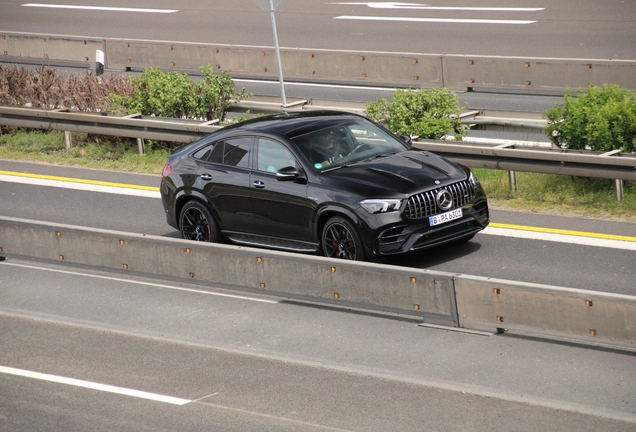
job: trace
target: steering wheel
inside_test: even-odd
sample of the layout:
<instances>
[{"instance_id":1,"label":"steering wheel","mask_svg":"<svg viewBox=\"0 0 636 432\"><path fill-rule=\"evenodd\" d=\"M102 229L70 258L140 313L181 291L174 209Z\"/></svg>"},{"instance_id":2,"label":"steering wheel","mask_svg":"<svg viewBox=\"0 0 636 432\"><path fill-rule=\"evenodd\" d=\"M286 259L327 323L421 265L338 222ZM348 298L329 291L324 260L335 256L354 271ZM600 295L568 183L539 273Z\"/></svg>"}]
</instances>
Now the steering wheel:
<instances>
[{"instance_id":1,"label":"steering wheel","mask_svg":"<svg viewBox=\"0 0 636 432\"><path fill-rule=\"evenodd\" d=\"M357 146L349 153L349 155L353 155L361 151L363 151L371 148L372 147L368 144L361 144Z\"/></svg>"}]
</instances>

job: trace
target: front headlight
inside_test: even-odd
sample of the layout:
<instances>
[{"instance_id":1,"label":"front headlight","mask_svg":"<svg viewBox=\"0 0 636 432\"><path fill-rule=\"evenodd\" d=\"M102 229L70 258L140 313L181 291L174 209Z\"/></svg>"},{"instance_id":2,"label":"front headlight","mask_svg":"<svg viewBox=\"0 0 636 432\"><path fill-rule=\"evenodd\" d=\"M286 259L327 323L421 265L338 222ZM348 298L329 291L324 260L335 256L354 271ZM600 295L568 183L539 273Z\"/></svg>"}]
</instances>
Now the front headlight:
<instances>
[{"instance_id":1,"label":"front headlight","mask_svg":"<svg viewBox=\"0 0 636 432\"><path fill-rule=\"evenodd\" d=\"M479 180L478 179L475 174L471 171L469 177L469 181L471 185L475 188L479 186L480 184Z\"/></svg>"},{"instance_id":2,"label":"front headlight","mask_svg":"<svg viewBox=\"0 0 636 432\"><path fill-rule=\"evenodd\" d=\"M367 211L372 214L379 213L383 213L397 211L399 210L401 205L402 201L401 199L369 199L360 201L360 205Z\"/></svg>"}]
</instances>

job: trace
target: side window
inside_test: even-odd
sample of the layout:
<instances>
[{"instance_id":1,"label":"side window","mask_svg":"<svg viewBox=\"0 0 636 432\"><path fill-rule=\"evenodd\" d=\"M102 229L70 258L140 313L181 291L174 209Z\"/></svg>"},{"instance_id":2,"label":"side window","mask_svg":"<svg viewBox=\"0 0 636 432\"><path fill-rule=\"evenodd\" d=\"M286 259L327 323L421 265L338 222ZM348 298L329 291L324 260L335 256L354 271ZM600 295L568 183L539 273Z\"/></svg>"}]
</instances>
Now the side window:
<instances>
[{"instance_id":1,"label":"side window","mask_svg":"<svg viewBox=\"0 0 636 432\"><path fill-rule=\"evenodd\" d=\"M212 145L208 145L197 151L192 155L195 159L198 159L203 161L207 161L215 146L213 143Z\"/></svg>"},{"instance_id":2,"label":"side window","mask_svg":"<svg viewBox=\"0 0 636 432\"><path fill-rule=\"evenodd\" d=\"M222 141L218 141L195 152L193 157L204 161L232 166L247 168L249 167L249 152L252 141L252 138L238 138Z\"/></svg>"},{"instance_id":3,"label":"side window","mask_svg":"<svg viewBox=\"0 0 636 432\"><path fill-rule=\"evenodd\" d=\"M223 164L226 165L248 168L249 166L249 150L253 140L250 138L238 138L225 141L225 145L223 151Z\"/></svg>"},{"instance_id":4,"label":"side window","mask_svg":"<svg viewBox=\"0 0 636 432\"><path fill-rule=\"evenodd\" d=\"M274 173L282 168L290 166L297 167L296 160L292 153L283 145L275 141L263 138L259 138L258 143L258 151L257 155L258 165L258 170Z\"/></svg>"}]
</instances>

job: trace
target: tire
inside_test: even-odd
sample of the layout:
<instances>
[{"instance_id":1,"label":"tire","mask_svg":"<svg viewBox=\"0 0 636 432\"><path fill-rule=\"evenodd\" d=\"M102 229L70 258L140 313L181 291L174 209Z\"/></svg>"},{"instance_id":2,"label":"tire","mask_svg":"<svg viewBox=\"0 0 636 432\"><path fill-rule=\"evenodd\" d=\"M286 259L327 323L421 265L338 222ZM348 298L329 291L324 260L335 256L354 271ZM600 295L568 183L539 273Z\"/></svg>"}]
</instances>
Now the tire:
<instances>
[{"instance_id":1,"label":"tire","mask_svg":"<svg viewBox=\"0 0 636 432\"><path fill-rule=\"evenodd\" d=\"M221 236L219 227L207 207L199 201L189 201L182 209L180 216L179 223L181 234L183 239L208 242L220 242Z\"/></svg>"},{"instance_id":2,"label":"tire","mask_svg":"<svg viewBox=\"0 0 636 432\"><path fill-rule=\"evenodd\" d=\"M323 229L321 239L321 246L324 256L334 258L363 261L367 258L361 238L353 224L347 219L337 216L328 220Z\"/></svg>"}]
</instances>

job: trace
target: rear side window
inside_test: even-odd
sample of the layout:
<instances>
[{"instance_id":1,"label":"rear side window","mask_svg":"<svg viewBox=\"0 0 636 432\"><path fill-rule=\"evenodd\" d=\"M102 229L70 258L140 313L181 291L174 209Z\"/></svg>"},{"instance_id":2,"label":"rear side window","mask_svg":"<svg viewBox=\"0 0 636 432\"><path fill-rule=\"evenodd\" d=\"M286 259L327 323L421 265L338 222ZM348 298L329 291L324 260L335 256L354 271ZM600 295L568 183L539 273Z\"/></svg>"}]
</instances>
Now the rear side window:
<instances>
[{"instance_id":1,"label":"rear side window","mask_svg":"<svg viewBox=\"0 0 636 432\"><path fill-rule=\"evenodd\" d=\"M232 139L218 141L195 152L192 157L203 161L231 166L249 168L249 155L252 142L252 138L236 138Z\"/></svg>"}]
</instances>

